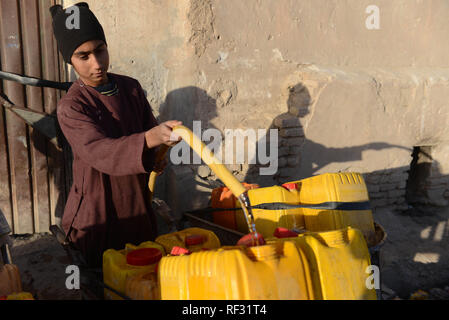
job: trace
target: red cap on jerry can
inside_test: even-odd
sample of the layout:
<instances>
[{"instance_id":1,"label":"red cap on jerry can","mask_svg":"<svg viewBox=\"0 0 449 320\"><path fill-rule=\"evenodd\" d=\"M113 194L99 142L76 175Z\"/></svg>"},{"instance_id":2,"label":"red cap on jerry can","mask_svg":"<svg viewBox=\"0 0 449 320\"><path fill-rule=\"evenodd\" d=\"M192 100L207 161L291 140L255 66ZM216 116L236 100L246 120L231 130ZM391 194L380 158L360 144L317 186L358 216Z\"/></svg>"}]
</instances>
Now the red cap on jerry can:
<instances>
[{"instance_id":1,"label":"red cap on jerry can","mask_svg":"<svg viewBox=\"0 0 449 320\"><path fill-rule=\"evenodd\" d=\"M170 254L176 256L184 255L188 255L191 254L191 251L185 248L180 247L178 246L174 246L171 251Z\"/></svg>"},{"instance_id":2,"label":"red cap on jerry can","mask_svg":"<svg viewBox=\"0 0 449 320\"><path fill-rule=\"evenodd\" d=\"M277 238L286 238L297 237L298 235L299 234L291 230L284 228L279 227L275 230L273 235Z\"/></svg>"},{"instance_id":3,"label":"red cap on jerry can","mask_svg":"<svg viewBox=\"0 0 449 320\"><path fill-rule=\"evenodd\" d=\"M298 187L297 183L286 183L281 186L289 190L297 190L298 188Z\"/></svg>"},{"instance_id":4,"label":"red cap on jerry can","mask_svg":"<svg viewBox=\"0 0 449 320\"><path fill-rule=\"evenodd\" d=\"M155 248L140 248L142 249L137 249L130 252L126 255L127 264L135 266L143 266L150 265L156 263L160 261L162 257L162 252L159 250Z\"/></svg>"},{"instance_id":5,"label":"red cap on jerry can","mask_svg":"<svg viewBox=\"0 0 449 320\"><path fill-rule=\"evenodd\" d=\"M185 238L185 244L188 246L196 245L204 243L207 240L205 235L190 235Z\"/></svg>"},{"instance_id":6,"label":"red cap on jerry can","mask_svg":"<svg viewBox=\"0 0 449 320\"><path fill-rule=\"evenodd\" d=\"M257 237L253 232L242 237L237 243L238 247L239 245L249 247L261 245L265 245L266 243L263 237L259 232L257 235Z\"/></svg>"}]
</instances>

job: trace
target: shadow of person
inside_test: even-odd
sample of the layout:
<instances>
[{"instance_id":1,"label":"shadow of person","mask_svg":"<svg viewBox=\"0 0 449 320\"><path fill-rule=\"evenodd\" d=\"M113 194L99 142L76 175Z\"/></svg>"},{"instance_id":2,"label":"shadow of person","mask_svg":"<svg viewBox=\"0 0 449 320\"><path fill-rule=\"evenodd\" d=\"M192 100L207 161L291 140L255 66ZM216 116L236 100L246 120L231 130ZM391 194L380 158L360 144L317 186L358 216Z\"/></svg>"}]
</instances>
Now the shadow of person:
<instances>
[{"instance_id":1,"label":"shadow of person","mask_svg":"<svg viewBox=\"0 0 449 320\"><path fill-rule=\"evenodd\" d=\"M398 148L412 151L405 147L384 142L374 142L357 146L351 146L340 148L329 147L317 142L308 139L305 134L305 130L312 116L310 112L312 101L308 88L301 83L288 88L288 95L287 102L288 112L281 114L275 118L267 130L273 129L278 130L279 136L277 140L271 142L267 138L267 144L273 143L277 143L278 161L278 170L272 179L278 183L302 179L312 176L328 165L334 163L341 163L362 160L362 155L363 151L372 150L381 150L389 148ZM260 174L260 168L266 165L260 163L260 146L258 143L257 152L257 159L252 159L245 180L251 180L263 184L271 179L264 178ZM267 146L265 150L272 148ZM352 137L348 137L349 142Z\"/></svg>"},{"instance_id":2,"label":"shadow of person","mask_svg":"<svg viewBox=\"0 0 449 320\"><path fill-rule=\"evenodd\" d=\"M155 189L155 196L166 201L174 214L178 224L182 219L183 212L190 210L207 207L211 192L214 188L224 185L202 161L200 157L182 140L180 143L169 150L169 162L163 174L157 179ZM160 107L158 119L159 123L170 120L179 120L207 145L223 145L223 136L220 131L212 122L218 115L217 100L209 95L205 90L194 86L189 86L173 90L168 93L164 102ZM212 136L206 137L207 132L216 132ZM217 147L211 150L218 151Z\"/></svg>"},{"instance_id":3,"label":"shadow of person","mask_svg":"<svg viewBox=\"0 0 449 320\"><path fill-rule=\"evenodd\" d=\"M54 212L56 225L60 226L67 196L71 183L71 167L73 159L72 151L59 126L57 119L55 110L34 124L30 139L35 149L42 154L47 156L48 178L50 196L51 208Z\"/></svg>"}]
</instances>

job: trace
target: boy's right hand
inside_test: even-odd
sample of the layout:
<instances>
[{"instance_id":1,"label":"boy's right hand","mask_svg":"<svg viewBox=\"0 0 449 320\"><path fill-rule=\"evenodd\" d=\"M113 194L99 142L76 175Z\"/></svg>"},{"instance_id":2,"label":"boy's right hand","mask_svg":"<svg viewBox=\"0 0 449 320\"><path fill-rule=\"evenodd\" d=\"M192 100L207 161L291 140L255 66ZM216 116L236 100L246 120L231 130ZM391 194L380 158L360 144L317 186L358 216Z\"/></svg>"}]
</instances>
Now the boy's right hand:
<instances>
[{"instance_id":1,"label":"boy's right hand","mask_svg":"<svg viewBox=\"0 0 449 320\"><path fill-rule=\"evenodd\" d=\"M178 135L174 141L173 138L172 130L174 127L182 125L181 121L174 120L170 120L162 123L158 126L154 127L145 133L145 136L147 147L151 149L160 145L164 144L171 147L177 144L181 139Z\"/></svg>"}]
</instances>

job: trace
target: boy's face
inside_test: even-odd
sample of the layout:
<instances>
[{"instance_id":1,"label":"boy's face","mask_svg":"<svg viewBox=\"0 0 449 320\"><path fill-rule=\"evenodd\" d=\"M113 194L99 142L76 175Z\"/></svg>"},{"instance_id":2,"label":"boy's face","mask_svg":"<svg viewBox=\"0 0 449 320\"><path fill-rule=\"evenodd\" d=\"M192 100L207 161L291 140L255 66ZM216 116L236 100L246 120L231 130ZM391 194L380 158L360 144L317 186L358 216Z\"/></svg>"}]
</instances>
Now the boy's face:
<instances>
[{"instance_id":1,"label":"boy's face","mask_svg":"<svg viewBox=\"0 0 449 320\"><path fill-rule=\"evenodd\" d=\"M106 84L108 81L107 73L109 65L109 56L106 44L101 40L92 40L84 43L77 48L71 57L71 61L73 66L83 82L87 85L95 87L101 85Z\"/></svg>"}]
</instances>

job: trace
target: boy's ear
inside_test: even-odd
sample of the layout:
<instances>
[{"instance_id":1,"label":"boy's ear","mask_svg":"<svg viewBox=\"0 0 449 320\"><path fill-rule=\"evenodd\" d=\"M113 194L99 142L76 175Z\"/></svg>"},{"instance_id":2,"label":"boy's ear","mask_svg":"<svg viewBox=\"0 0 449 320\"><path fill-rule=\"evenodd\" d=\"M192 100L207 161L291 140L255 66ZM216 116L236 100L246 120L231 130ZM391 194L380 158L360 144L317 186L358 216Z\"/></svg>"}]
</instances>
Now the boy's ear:
<instances>
[{"instance_id":1,"label":"boy's ear","mask_svg":"<svg viewBox=\"0 0 449 320\"><path fill-rule=\"evenodd\" d=\"M51 7L50 8L49 10L52 16L52 18L54 18L56 14L63 11L63 9L61 5L55 5Z\"/></svg>"}]
</instances>

